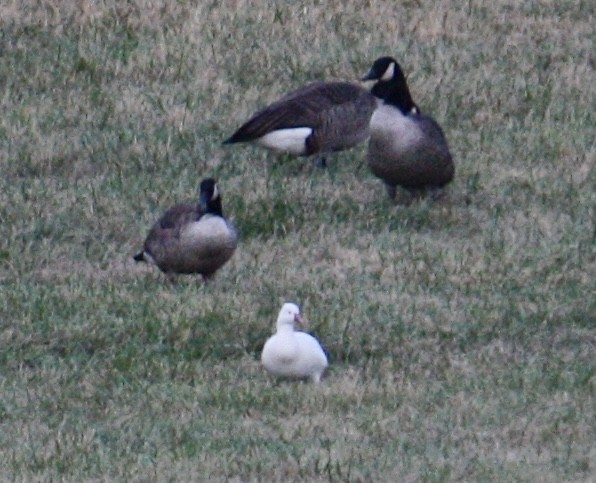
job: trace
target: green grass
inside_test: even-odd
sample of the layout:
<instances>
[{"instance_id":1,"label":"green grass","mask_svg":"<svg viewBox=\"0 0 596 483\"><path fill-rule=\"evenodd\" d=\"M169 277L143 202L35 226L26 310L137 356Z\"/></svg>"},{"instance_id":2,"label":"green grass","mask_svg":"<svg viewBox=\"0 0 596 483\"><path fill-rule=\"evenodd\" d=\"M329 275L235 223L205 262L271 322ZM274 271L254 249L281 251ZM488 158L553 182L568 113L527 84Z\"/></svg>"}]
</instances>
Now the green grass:
<instances>
[{"instance_id":1,"label":"green grass","mask_svg":"<svg viewBox=\"0 0 596 483\"><path fill-rule=\"evenodd\" d=\"M595 160L594 7L588 2L404 2L142 2L35 2L27 0L0 6L0 409L0 479L22 481L142 480L171 481L586 481L593 478L596 462L594 387L596 333ZM272 156L254 147L220 145L252 112L301 84L318 79L358 79L380 55L395 55L407 73L415 101L442 124L457 162L456 178L443 199L395 206L388 202L382 183L369 174L363 146L329 157L327 171L312 169L308 160ZM237 253L209 285L189 276L172 286L158 271L131 261L153 221L171 203L194 198L201 177L218 178L226 211L242 233ZM297 301L332 361L322 385L272 381L257 362L283 300Z\"/></svg>"}]
</instances>

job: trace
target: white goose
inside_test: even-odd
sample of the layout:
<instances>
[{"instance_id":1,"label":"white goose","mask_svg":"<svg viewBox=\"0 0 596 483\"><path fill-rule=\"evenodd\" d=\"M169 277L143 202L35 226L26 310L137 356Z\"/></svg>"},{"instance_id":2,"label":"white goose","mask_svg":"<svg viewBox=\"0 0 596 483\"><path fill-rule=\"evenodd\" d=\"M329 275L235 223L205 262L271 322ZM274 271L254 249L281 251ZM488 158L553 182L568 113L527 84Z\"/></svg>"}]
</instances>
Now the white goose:
<instances>
[{"instance_id":1,"label":"white goose","mask_svg":"<svg viewBox=\"0 0 596 483\"><path fill-rule=\"evenodd\" d=\"M295 330L294 323L304 324L298 306L293 303L285 303L279 313L276 325L276 333L267 340L262 350L261 359L263 365L267 371L277 376L304 378L309 378L315 383L319 383L322 375L328 364L327 358L320 344L314 337L307 333Z\"/></svg>"}]
</instances>

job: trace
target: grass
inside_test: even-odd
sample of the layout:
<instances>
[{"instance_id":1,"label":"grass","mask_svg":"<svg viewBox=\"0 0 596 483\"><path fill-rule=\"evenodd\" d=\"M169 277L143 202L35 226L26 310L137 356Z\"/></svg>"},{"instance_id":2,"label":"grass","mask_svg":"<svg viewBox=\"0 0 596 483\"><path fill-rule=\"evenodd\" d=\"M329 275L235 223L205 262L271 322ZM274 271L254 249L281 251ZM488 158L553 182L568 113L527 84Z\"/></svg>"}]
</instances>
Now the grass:
<instances>
[{"instance_id":1,"label":"grass","mask_svg":"<svg viewBox=\"0 0 596 483\"><path fill-rule=\"evenodd\" d=\"M593 6L588 2L406 2L156 2L35 2L27 0L0 5L0 170L0 479L5 480L462 481L577 481L593 479L595 459L594 354L596 338L595 192ZM314 79L358 79L379 55L393 55L403 64L416 102L443 125L457 162L456 178L444 200L395 207L388 202L382 184L367 171L364 146L332 156L327 170L313 170L307 161L272 156L251 146L221 147L221 142L251 113L291 89ZM154 269L135 265L131 259L156 217L171 203L194 198L200 178L218 177L226 211L243 235L237 253L209 285L187 276L173 287ZM257 359L283 300L297 301L331 357L331 367L321 386L273 381L264 374Z\"/></svg>"}]
</instances>

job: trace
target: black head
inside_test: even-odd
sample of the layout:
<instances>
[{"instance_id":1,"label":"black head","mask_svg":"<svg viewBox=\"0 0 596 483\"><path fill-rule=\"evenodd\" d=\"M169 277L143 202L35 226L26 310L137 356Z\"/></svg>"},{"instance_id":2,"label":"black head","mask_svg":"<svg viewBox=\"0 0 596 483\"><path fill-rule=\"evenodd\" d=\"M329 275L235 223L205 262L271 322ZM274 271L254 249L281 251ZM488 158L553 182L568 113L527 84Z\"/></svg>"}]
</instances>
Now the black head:
<instances>
[{"instance_id":1,"label":"black head","mask_svg":"<svg viewBox=\"0 0 596 483\"><path fill-rule=\"evenodd\" d=\"M394 58L386 56L377 59L373 64L367 75L362 78L363 81L370 80L384 81L385 82L395 79L406 79L400 65Z\"/></svg>"},{"instance_id":2,"label":"black head","mask_svg":"<svg viewBox=\"0 0 596 483\"><path fill-rule=\"evenodd\" d=\"M215 179L211 178L206 178L200 182L200 191L199 208L204 213L216 214L222 216L221 198L219 192Z\"/></svg>"},{"instance_id":3,"label":"black head","mask_svg":"<svg viewBox=\"0 0 596 483\"><path fill-rule=\"evenodd\" d=\"M370 90L372 94L386 103L394 106L398 108L406 115L419 112L419 109L413 101L407 84L405 76L399 64L394 58L386 56L376 59L367 75L363 77L362 81L371 80L377 81Z\"/></svg>"}]
</instances>

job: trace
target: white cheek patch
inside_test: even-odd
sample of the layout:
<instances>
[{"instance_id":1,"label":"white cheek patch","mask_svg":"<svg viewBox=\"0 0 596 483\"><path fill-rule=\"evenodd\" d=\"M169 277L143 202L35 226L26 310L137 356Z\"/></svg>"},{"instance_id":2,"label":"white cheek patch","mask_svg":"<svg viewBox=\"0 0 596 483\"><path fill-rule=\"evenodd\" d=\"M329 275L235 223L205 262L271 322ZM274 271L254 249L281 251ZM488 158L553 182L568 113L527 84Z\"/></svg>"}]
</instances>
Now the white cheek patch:
<instances>
[{"instance_id":1,"label":"white cheek patch","mask_svg":"<svg viewBox=\"0 0 596 483\"><path fill-rule=\"evenodd\" d=\"M266 148L281 152L285 152L297 155L301 155L305 153L305 141L311 134L314 129L307 127L284 129L273 131L259 138L256 142Z\"/></svg>"},{"instance_id":2,"label":"white cheek patch","mask_svg":"<svg viewBox=\"0 0 596 483\"><path fill-rule=\"evenodd\" d=\"M382 77L381 78L382 81L388 81L392 79L394 75L395 67L395 63L391 62L385 71Z\"/></svg>"},{"instance_id":3,"label":"white cheek patch","mask_svg":"<svg viewBox=\"0 0 596 483\"><path fill-rule=\"evenodd\" d=\"M218 191L217 184L214 185L213 193L211 199L212 200L213 200L217 199L219 195Z\"/></svg>"}]
</instances>

